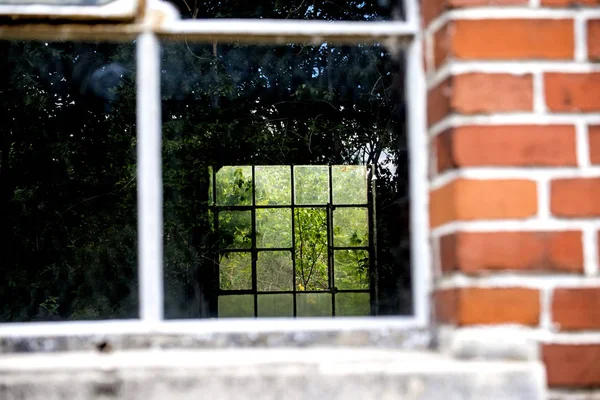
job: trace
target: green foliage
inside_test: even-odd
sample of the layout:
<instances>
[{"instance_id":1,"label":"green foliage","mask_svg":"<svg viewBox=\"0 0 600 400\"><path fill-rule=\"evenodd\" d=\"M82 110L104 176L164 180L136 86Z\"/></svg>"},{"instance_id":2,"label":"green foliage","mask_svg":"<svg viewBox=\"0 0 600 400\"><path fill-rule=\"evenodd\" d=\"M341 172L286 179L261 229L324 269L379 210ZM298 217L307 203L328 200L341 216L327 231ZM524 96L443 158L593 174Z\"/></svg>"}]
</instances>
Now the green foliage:
<instances>
[{"instance_id":1,"label":"green foliage","mask_svg":"<svg viewBox=\"0 0 600 400\"><path fill-rule=\"evenodd\" d=\"M288 317L293 314L293 296L289 294L263 294L258 296L257 308L259 317Z\"/></svg>"},{"instance_id":2,"label":"green foliage","mask_svg":"<svg viewBox=\"0 0 600 400\"><path fill-rule=\"evenodd\" d=\"M335 278L335 284L337 288L342 290L349 289L369 289L369 256L367 251L363 250L337 250L334 252Z\"/></svg>"},{"instance_id":3,"label":"green foliage","mask_svg":"<svg viewBox=\"0 0 600 400\"><path fill-rule=\"evenodd\" d=\"M291 205L291 175L289 166L258 166L255 168L256 182L256 205L262 206L273 205Z\"/></svg>"},{"instance_id":4,"label":"green foliage","mask_svg":"<svg viewBox=\"0 0 600 400\"><path fill-rule=\"evenodd\" d=\"M257 238L256 243L258 248L280 248L291 247L292 243L292 213L290 209L281 208L268 209L256 209L256 234Z\"/></svg>"},{"instance_id":5,"label":"green foliage","mask_svg":"<svg viewBox=\"0 0 600 400\"><path fill-rule=\"evenodd\" d=\"M223 290L248 290L252 289L252 262L250 253L240 252L224 253L220 258L219 264L220 274L220 288Z\"/></svg>"},{"instance_id":6,"label":"green foliage","mask_svg":"<svg viewBox=\"0 0 600 400\"><path fill-rule=\"evenodd\" d=\"M296 280L297 290L324 290L328 288L327 242L327 215L325 209L297 208L295 211L295 217L296 221L295 226L296 245L295 249L296 265Z\"/></svg>"},{"instance_id":7,"label":"green foliage","mask_svg":"<svg viewBox=\"0 0 600 400\"><path fill-rule=\"evenodd\" d=\"M0 70L4 78L0 84L0 106L6 113L0 128L0 225L4 246L0 254L0 268L5 284L0 284L0 321L18 321L66 319L131 318L137 315L137 290L135 282L136 246L135 192L135 105L134 82L123 78L116 87L106 88L105 97L93 93L86 74L116 63L130 69L133 62L132 45L57 44L0 42L0 53L4 55Z\"/></svg>"},{"instance_id":8,"label":"green foliage","mask_svg":"<svg viewBox=\"0 0 600 400\"><path fill-rule=\"evenodd\" d=\"M305 317L332 316L332 305L331 294L325 293L313 293L301 294L303 293L297 295L297 315L300 317Z\"/></svg>"},{"instance_id":9,"label":"green foliage","mask_svg":"<svg viewBox=\"0 0 600 400\"><path fill-rule=\"evenodd\" d=\"M260 291L290 291L293 287L293 270L292 253L287 251L262 251L258 253L257 262L257 289Z\"/></svg>"},{"instance_id":10,"label":"green foliage","mask_svg":"<svg viewBox=\"0 0 600 400\"><path fill-rule=\"evenodd\" d=\"M218 215L219 228L218 232L221 243L221 248L225 249L229 248L234 249L249 249L252 245L252 219L250 211L221 211Z\"/></svg>"},{"instance_id":11,"label":"green foliage","mask_svg":"<svg viewBox=\"0 0 600 400\"><path fill-rule=\"evenodd\" d=\"M283 208L257 208L253 211L219 210L218 238L228 238L227 245L232 249L248 249L252 244L252 212L255 212L255 246L260 249L291 248L294 243L293 252L260 250L257 254L256 267L257 290L261 292L278 291L291 291L293 284L294 261L296 274L296 290L300 292L309 291L328 291L332 288L331 283L339 290L369 290L369 252L365 250L335 250L331 265L329 258L329 246L354 247L364 247L369 245L369 223L367 207L338 207L333 209L333 225L329 226L328 208L330 179L328 166L274 167L256 166L254 174L261 184L256 184L256 197L261 199L260 205L289 205ZM224 167L216 173L217 205L221 195L223 205L244 207L248 205L242 198L252 198L252 167ZM221 254L219 265L221 290L252 290L252 267L251 252ZM364 167L335 166L331 181L339 201L346 204L354 202L362 205L367 201L359 195L345 196L361 187L365 188L366 171ZM292 315L292 311L287 306L287 298L260 294L259 315L270 316ZM347 296L341 293L342 302L340 311L349 315L363 315L365 309L369 311L370 296ZM316 316L331 313L331 305L321 296L304 296L300 314ZM301 192L297 197L316 206L293 208L289 202L292 181L295 185L294 193ZM234 309L244 313L233 298L222 302L225 315L232 315ZM268 300L282 303L268 305ZM330 272L336 280L330 283ZM239 187L247 187L240 195ZM333 243L329 237L331 229L333 233ZM231 293L220 296L231 297Z\"/></svg>"},{"instance_id":12,"label":"green foliage","mask_svg":"<svg viewBox=\"0 0 600 400\"><path fill-rule=\"evenodd\" d=\"M338 293L336 296L336 316L342 316L346 317L351 316L365 316L371 314L370 308L369 295L368 293Z\"/></svg>"},{"instance_id":13,"label":"green foliage","mask_svg":"<svg viewBox=\"0 0 600 400\"><path fill-rule=\"evenodd\" d=\"M216 204L220 206L235 206L248 205L252 204L252 186L251 167L234 167L223 167L216 173Z\"/></svg>"}]
</instances>

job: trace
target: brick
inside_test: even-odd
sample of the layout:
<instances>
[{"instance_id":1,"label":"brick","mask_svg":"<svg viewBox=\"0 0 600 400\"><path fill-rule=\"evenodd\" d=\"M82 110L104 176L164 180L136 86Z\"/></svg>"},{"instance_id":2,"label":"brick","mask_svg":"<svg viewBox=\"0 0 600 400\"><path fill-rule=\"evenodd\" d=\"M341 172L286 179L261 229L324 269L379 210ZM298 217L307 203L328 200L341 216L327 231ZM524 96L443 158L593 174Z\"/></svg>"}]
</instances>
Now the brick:
<instances>
[{"instance_id":1,"label":"brick","mask_svg":"<svg viewBox=\"0 0 600 400\"><path fill-rule=\"evenodd\" d=\"M596 165L600 165L600 125L593 126L589 126L588 129L589 146L590 152L590 160L592 164Z\"/></svg>"},{"instance_id":2,"label":"brick","mask_svg":"<svg viewBox=\"0 0 600 400\"><path fill-rule=\"evenodd\" d=\"M588 21L587 26L587 32L588 54L588 59L595 61L600 61L600 19L594 19Z\"/></svg>"},{"instance_id":3,"label":"brick","mask_svg":"<svg viewBox=\"0 0 600 400\"><path fill-rule=\"evenodd\" d=\"M440 15L446 10L447 6L447 0L426 0L421 2L422 12L423 26L425 27L434 19Z\"/></svg>"},{"instance_id":4,"label":"brick","mask_svg":"<svg viewBox=\"0 0 600 400\"><path fill-rule=\"evenodd\" d=\"M575 127L566 125L518 125L488 126L463 126L453 128L439 135L436 139L437 163L438 173L451 168L481 166L577 166Z\"/></svg>"},{"instance_id":5,"label":"brick","mask_svg":"<svg viewBox=\"0 0 600 400\"><path fill-rule=\"evenodd\" d=\"M423 68L426 74L429 73L430 66L428 62L428 56L427 51L428 53L428 41L427 37L424 37L422 43L422 62Z\"/></svg>"},{"instance_id":6,"label":"brick","mask_svg":"<svg viewBox=\"0 0 600 400\"><path fill-rule=\"evenodd\" d=\"M549 7L567 7L588 6L595 6L600 5L600 0L541 0L541 5Z\"/></svg>"},{"instance_id":7,"label":"brick","mask_svg":"<svg viewBox=\"0 0 600 400\"><path fill-rule=\"evenodd\" d=\"M438 122L451 113L468 114L480 114L528 111L533 111L533 84L531 75L516 75L500 73L468 73L452 76L428 91L428 122L429 126Z\"/></svg>"},{"instance_id":8,"label":"brick","mask_svg":"<svg viewBox=\"0 0 600 400\"><path fill-rule=\"evenodd\" d=\"M459 219L457 213L455 202L456 202L456 180L450 183L434 190L430 192L429 206L430 222L430 227L436 227Z\"/></svg>"},{"instance_id":9,"label":"brick","mask_svg":"<svg viewBox=\"0 0 600 400\"><path fill-rule=\"evenodd\" d=\"M533 87L531 75L517 75L498 73L493 74L477 73L469 73L454 76L450 107L458 113L467 114L502 112L533 111Z\"/></svg>"},{"instance_id":10,"label":"brick","mask_svg":"<svg viewBox=\"0 0 600 400\"><path fill-rule=\"evenodd\" d=\"M428 91L427 110L428 125L430 126L440 121L449 114L451 113L450 103L451 91L451 79L447 79Z\"/></svg>"},{"instance_id":11,"label":"brick","mask_svg":"<svg viewBox=\"0 0 600 400\"><path fill-rule=\"evenodd\" d=\"M545 364L547 376L547 382L550 387L564 387L583 388L595 386L600 386L600 345L594 344L581 345L573 344L544 344L541 350L543 363Z\"/></svg>"},{"instance_id":12,"label":"brick","mask_svg":"<svg viewBox=\"0 0 600 400\"><path fill-rule=\"evenodd\" d=\"M437 69L450 57L452 53L451 35L451 27L453 27L453 23L448 23L443 26L438 30L437 30L433 36L433 47L434 51L433 58L434 63L433 64L434 68Z\"/></svg>"},{"instance_id":13,"label":"brick","mask_svg":"<svg viewBox=\"0 0 600 400\"><path fill-rule=\"evenodd\" d=\"M526 180L489 180L457 179L435 190L430 193L430 224L432 228L449 222L462 220L495 219L515 219L531 217L537 214L537 194L535 182Z\"/></svg>"},{"instance_id":14,"label":"brick","mask_svg":"<svg viewBox=\"0 0 600 400\"><path fill-rule=\"evenodd\" d=\"M454 130L457 128L453 128L443 132L435 137L434 141L436 158L435 160L437 173L441 173L447 170L458 167L454 154L454 146L453 142Z\"/></svg>"},{"instance_id":15,"label":"brick","mask_svg":"<svg viewBox=\"0 0 600 400\"><path fill-rule=\"evenodd\" d=\"M438 290L433 294L435 313L435 318L438 322L450 324L456 324L458 317L458 289L447 289L445 290Z\"/></svg>"},{"instance_id":16,"label":"brick","mask_svg":"<svg viewBox=\"0 0 600 400\"><path fill-rule=\"evenodd\" d=\"M462 243L459 237L460 233L443 235L439 240L440 266L442 273L448 273L461 270L460 263L458 259L458 248Z\"/></svg>"},{"instance_id":17,"label":"brick","mask_svg":"<svg viewBox=\"0 0 600 400\"><path fill-rule=\"evenodd\" d=\"M474 20L465 19L452 21L442 28L434 35L435 61L436 69L447 59L478 60L520 60L531 59L554 60L568 60L574 58L574 34L573 21L569 19L502 19Z\"/></svg>"},{"instance_id":18,"label":"brick","mask_svg":"<svg viewBox=\"0 0 600 400\"><path fill-rule=\"evenodd\" d=\"M523 5L528 4L527 0L429 0L421 2L424 26L428 25L433 20L444 12L453 8L486 6L506 6Z\"/></svg>"},{"instance_id":19,"label":"brick","mask_svg":"<svg viewBox=\"0 0 600 400\"><path fill-rule=\"evenodd\" d=\"M553 294L552 311L553 321L560 325L560 330L577 330L596 329L600 328L600 288L562 288L560 289L555 289Z\"/></svg>"},{"instance_id":20,"label":"brick","mask_svg":"<svg viewBox=\"0 0 600 400\"><path fill-rule=\"evenodd\" d=\"M551 213L556 216L573 218L580 217L595 217L600 216L600 178L568 178L566 179L558 179L551 181L551 187L550 191L551 197Z\"/></svg>"},{"instance_id":21,"label":"brick","mask_svg":"<svg viewBox=\"0 0 600 400\"><path fill-rule=\"evenodd\" d=\"M545 73L544 80L546 103L550 111L558 112L587 112L600 111L600 79L600 71L593 73Z\"/></svg>"},{"instance_id":22,"label":"brick","mask_svg":"<svg viewBox=\"0 0 600 400\"><path fill-rule=\"evenodd\" d=\"M456 289L441 290L435 295L436 318L439 322L461 326L467 325L492 324L506 324L510 323L534 326L539 323L540 307L540 296L538 290L525 288L454 288Z\"/></svg>"},{"instance_id":23,"label":"brick","mask_svg":"<svg viewBox=\"0 0 600 400\"><path fill-rule=\"evenodd\" d=\"M450 4L453 8L465 7L488 6L503 6L524 5L529 3L525 0L452 0Z\"/></svg>"},{"instance_id":24,"label":"brick","mask_svg":"<svg viewBox=\"0 0 600 400\"><path fill-rule=\"evenodd\" d=\"M555 271L579 273L583 272L583 259L582 236L581 232L575 231L563 231L561 232L459 232L444 236L440 240L441 268L443 272L458 271L469 274L475 274L488 271L503 270L528 271Z\"/></svg>"}]
</instances>

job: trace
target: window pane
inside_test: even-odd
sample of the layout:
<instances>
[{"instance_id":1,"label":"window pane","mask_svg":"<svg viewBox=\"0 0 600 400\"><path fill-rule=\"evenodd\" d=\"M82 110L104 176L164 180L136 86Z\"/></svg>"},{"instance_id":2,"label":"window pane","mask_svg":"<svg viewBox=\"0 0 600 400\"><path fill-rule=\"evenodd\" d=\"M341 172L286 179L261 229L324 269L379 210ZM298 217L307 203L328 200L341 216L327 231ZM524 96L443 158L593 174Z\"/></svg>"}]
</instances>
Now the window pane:
<instances>
[{"instance_id":1,"label":"window pane","mask_svg":"<svg viewBox=\"0 0 600 400\"><path fill-rule=\"evenodd\" d=\"M276 295L258 295L258 317L293 317L293 295L283 294L278 294Z\"/></svg>"},{"instance_id":2,"label":"window pane","mask_svg":"<svg viewBox=\"0 0 600 400\"><path fill-rule=\"evenodd\" d=\"M258 291L291 291L293 288L293 271L292 254L288 251L262 251L258 253L257 266L257 287Z\"/></svg>"},{"instance_id":3,"label":"window pane","mask_svg":"<svg viewBox=\"0 0 600 400\"><path fill-rule=\"evenodd\" d=\"M247 290L252 288L252 268L251 253L241 252L232 252L228 253L224 253L220 258L219 266L220 268L220 290Z\"/></svg>"},{"instance_id":4,"label":"window pane","mask_svg":"<svg viewBox=\"0 0 600 400\"><path fill-rule=\"evenodd\" d=\"M367 168L363 166L342 165L342 166L332 166L332 186L333 204L344 204L348 205L353 204L359 204L363 205L367 203L368 199L367 194Z\"/></svg>"},{"instance_id":5,"label":"window pane","mask_svg":"<svg viewBox=\"0 0 600 400\"><path fill-rule=\"evenodd\" d=\"M330 294L320 293L317 294L313 293L308 294L297 294L297 317L311 317L332 316L332 299Z\"/></svg>"},{"instance_id":6,"label":"window pane","mask_svg":"<svg viewBox=\"0 0 600 400\"><path fill-rule=\"evenodd\" d=\"M165 222L165 278L169 286L165 309L168 318L216 318L220 293L220 251L236 249L251 254L253 294L296 291L298 296L316 292L330 297L338 286L373 292L370 310L378 315L411 313L410 254L408 224L408 155L406 151L402 51L394 48L392 53L383 45L287 44L266 47L224 43L200 44L188 41L165 41L161 54ZM220 183L211 202L211 166ZM357 256L369 260L359 264L352 259ZM371 271L365 275L360 268L368 264ZM261 3L245 2L240 8ZM350 248L358 252L335 253Z\"/></svg>"},{"instance_id":7,"label":"window pane","mask_svg":"<svg viewBox=\"0 0 600 400\"><path fill-rule=\"evenodd\" d=\"M250 211L223 211L219 213L218 220L219 237L221 242L221 247L228 249L247 249L251 247L252 243L252 216Z\"/></svg>"},{"instance_id":8,"label":"window pane","mask_svg":"<svg viewBox=\"0 0 600 400\"><path fill-rule=\"evenodd\" d=\"M335 302L336 316L366 316L370 314L370 297L369 293L338 293L335 297Z\"/></svg>"},{"instance_id":9,"label":"window pane","mask_svg":"<svg viewBox=\"0 0 600 400\"><path fill-rule=\"evenodd\" d=\"M220 169L216 175L216 204L223 206L239 206L252 204L252 168L248 166L241 167L235 166L227 166Z\"/></svg>"},{"instance_id":10,"label":"window pane","mask_svg":"<svg viewBox=\"0 0 600 400\"><path fill-rule=\"evenodd\" d=\"M254 317L254 295L227 295L225 296L219 296L218 303L218 314L219 318L231 318Z\"/></svg>"},{"instance_id":11,"label":"window pane","mask_svg":"<svg viewBox=\"0 0 600 400\"><path fill-rule=\"evenodd\" d=\"M329 203L329 168L325 166L299 166L294 168L295 196L295 204L302 205L325 205Z\"/></svg>"},{"instance_id":12,"label":"window pane","mask_svg":"<svg viewBox=\"0 0 600 400\"><path fill-rule=\"evenodd\" d=\"M300 291L311 290L325 290L329 288L328 271L327 214L325 208L300 208L295 210L295 248L296 270L296 289Z\"/></svg>"},{"instance_id":13,"label":"window pane","mask_svg":"<svg viewBox=\"0 0 600 400\"><path fill-rule=\"evenodd\" d=\"M345 20L362 21L400 19L403 14L400 0L319 0L315 1L297 0L280 1L276 0L211 0L195 2L186 2L182 0L170 0L180 11L183 18L260 18L283 19L330 20Z\"/></svg>"},{"instance_id":14,"label":"window pane","mask_svg":"<svg viewBox=\"0 0 600 400\"><path fill-rule=\"evenodd\" d=\"M337 247L364 247L369 245L369 233L368 208L336 208L333 213L334 223L334 245Z\"/></svg>"},{"instance_id":15,"label":"window pane","mask_svg":"<svg viewBox=\"0 0 600 400\"><path fill-rule=\"evenodd\" d=\"M3 249L0 253L0 322L134 318L138 316L137 285L136 190L135 57L133 44L14 42L0 41L0 105L3 117L0 126L0 226Z\"/></svg>"},{"instance_id":16,"label":"window pane","mask_svg":"<svg viewBox=\"0 0 600 400\"><path fill-rule=\"evenodd\" d=\"M335 287L340 290L369 289L369 253L365 250L338 250L334 252L335 278Z\"/></svg>"},{"instance_id":17,"label":"window pane","mask_svg":"<svg viewBox=\"0 0 600 400\"><path fill-rule=\"evenodd\" d=\"M291 204L291 169L287 166L258 166L255 168L256 190L256 203L261 206L272 205L287 205Z\"/></svg>"},{"instance_id":18,"label":"window pane","mask_svg":"<svg viewBox=\"0 0 600 400\"><path fill-rule=\"evenodd\" d=\"M257 247L262 248L278 248L291 247L292 237L292 214L291 209L257 209L256 212L256 239Z\"/></svg>"}]
</instances>

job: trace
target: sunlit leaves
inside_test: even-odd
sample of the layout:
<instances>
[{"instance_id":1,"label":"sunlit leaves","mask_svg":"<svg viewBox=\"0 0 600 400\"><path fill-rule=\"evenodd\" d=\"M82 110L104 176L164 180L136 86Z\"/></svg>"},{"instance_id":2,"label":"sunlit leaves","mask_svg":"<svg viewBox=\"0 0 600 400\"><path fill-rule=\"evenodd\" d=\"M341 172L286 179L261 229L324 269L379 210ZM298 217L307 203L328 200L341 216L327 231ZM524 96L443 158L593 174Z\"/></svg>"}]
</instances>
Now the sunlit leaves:
<instances>
[{"instance_id":1,"label":"sunlit leaves","mask_svg":"<svg viewBox=\"0 0 600 400\"><path fill-rule=\"evenodd\" d=\"M227 167L223 167L217 172L216 189L216 205L235 206L248 205L252 204L252 167L248 166L242 167L231 166Z\"/></svg>"},{"instance_id":2,"label":"sunlit leaves","mask_svg":"<svg viewBox=\"0 0 600 400\"><path fill-rule=\"evenodd\" d=\"M368 208L345 208L336 208L333 213L333 218L334 240L335 246L342 247L363 247L369 245L369 229Z\"/></svg>"},{"instance_id":3,"label":"sunlit leaves","mask_svg":"<svg viewBox=\"0 0 600 400\"><path fill-rule=\"evenodd\" d=\"M369 289L369 255L367 251L363 250L336 250L334 253L334 262L335 268L334 272L335 280L335 285L339 290Z\"/></svg>"},{"instance_id":4,"label":"sunlit leaves","mask_svg":"<svg viewBox=\"0 0 600 400\"><path fill-rule=\"evenodd\" d=\"M229 252L221 255L219 264L220 276L220 290L247 290L252 288L252 267L251 254L244 252Z\"/></svg>"},{"instance_id":5,"label":"sunlit leaves","mask_svg":"<svg viewBox=\"0 0 600 400\"><path fill-rule=\"evenodd\" d=\"M326 290L329 286L328 276L327 247L328 243L327 236L327 217L326 210L322 208L299 208L295 210L295 240L296 246L295 250L296 264L296 284L298 290Z\"/></svg>"},{"instance_id":6,"label":"sunlit leaves","mask_svg":"<svg viewBox=\"0 0 600 400\"><path fill-rule=\"evenodd\" d=\"M277 291L288 291L293 289L293 266L292 253L288 251L259 251L257 259L257 289L262 292Z\"/></svg>"}]
</instances>

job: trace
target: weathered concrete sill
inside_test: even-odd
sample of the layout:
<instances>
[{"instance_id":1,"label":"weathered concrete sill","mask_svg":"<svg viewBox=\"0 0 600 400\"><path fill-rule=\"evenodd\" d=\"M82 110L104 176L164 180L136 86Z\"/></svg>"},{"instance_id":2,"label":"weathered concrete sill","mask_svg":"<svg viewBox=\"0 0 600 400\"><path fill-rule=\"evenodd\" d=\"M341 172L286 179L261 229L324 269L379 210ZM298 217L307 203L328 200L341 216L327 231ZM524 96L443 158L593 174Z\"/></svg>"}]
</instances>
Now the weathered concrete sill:
<instances>
[{"instance_id":1,"label":"weathered concrete sill","mask_svg":"<svg viewBox=\"0 0 600 400\"><path fill-rule=\"evenodd\" d=\"M213 329L200 334L194 331L170 332L152 332L88 334L73 333L66 335L39 334L27 336L17 331L14 335L3 335L0 328L0 353L23 353L89 351L108 345L115 350L143 350L159 348L169 350L251 348L308 348L329 346L334 347L374 347L401 350L425 350L431 345L431 332L427 329L361 329L343 330L337 329L270 331L249 332L245 331L238 332L219 330L216 324Z\"/></svg>"},{"instance_id":2,"label":"weathered concrete sill","mask_svg":"<svg viewBox=\"0 0 600 400\"><path fill-rule=\"evenodd\" d=\"M540 364L533 362L458 361L432 353L369 349L313 349L158 350L116 351L103 354L96 352L80 352L37 354L17 354L0 356L0 399L7 400L81 400L110 399L136 400L190 399L342 399L479 400L512 399L541 400L546 398L544 369Z\"/></svg>"}]
</instances>

